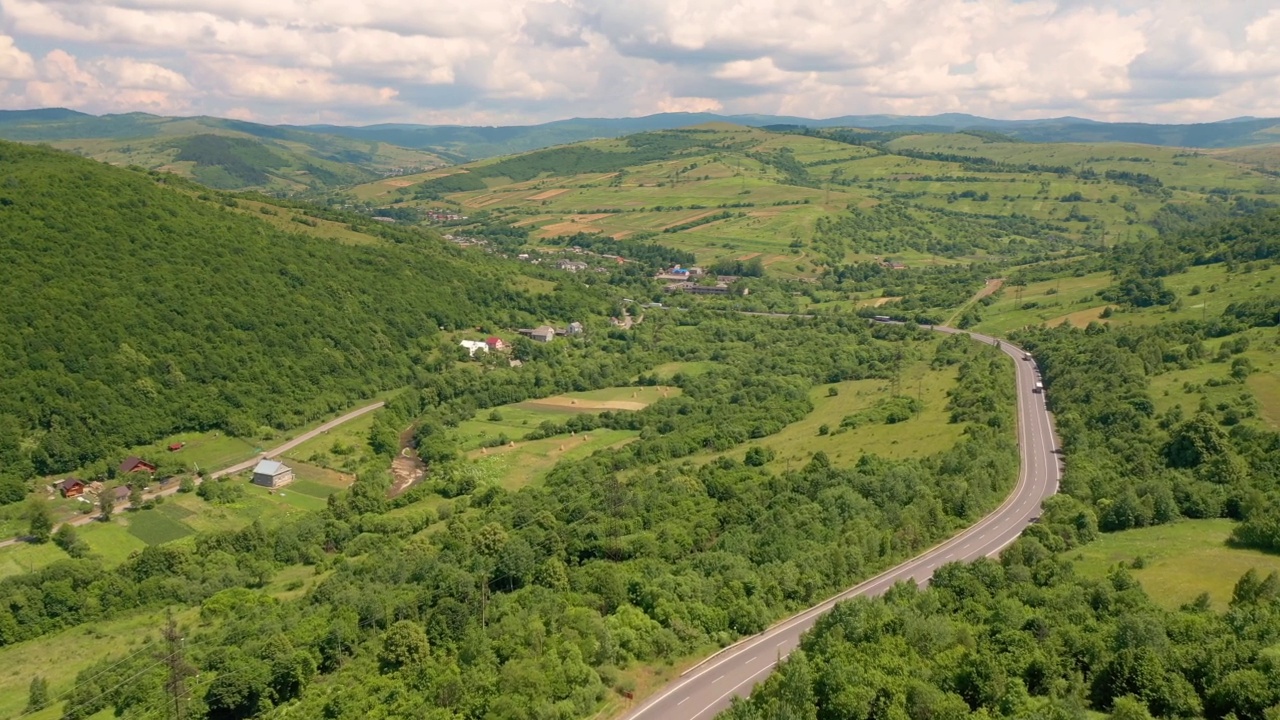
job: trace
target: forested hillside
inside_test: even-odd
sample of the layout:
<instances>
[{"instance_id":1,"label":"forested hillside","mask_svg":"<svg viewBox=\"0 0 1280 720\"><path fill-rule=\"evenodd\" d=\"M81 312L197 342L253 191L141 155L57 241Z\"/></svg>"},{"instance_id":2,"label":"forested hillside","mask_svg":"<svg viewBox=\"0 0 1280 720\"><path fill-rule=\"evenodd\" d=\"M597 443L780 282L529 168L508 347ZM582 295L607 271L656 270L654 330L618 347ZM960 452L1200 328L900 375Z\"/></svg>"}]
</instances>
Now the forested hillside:
<instances>
[{"instance_id":1,"label":"forested hillside","mask_svg":"<svg viewBox=\"0 0 1280 720\"><path fill-rule=\"evenodd\" d=\"M259 427L290 428L414 378L418 354L438 331L487 322L520 325L573 308L584 311L605 310L576 295L531 295L510 288L506 278L516 271L478 254L465 255L426 233L403 232L395 236L402 244L370 237L365 245L347 245L287 231L208 198L170 176L121 170L45 149L0 143L0 262L7 276L0 286L0 334L7 338L0 353L0 466L13 475L66 471L180 429L217 428L251 438Z\"/></svg>"},{"instance_id":2,"label":"forested hillside","mask_svg":"<svg viewBox=\"0 0 1280 720\"><path fill-rule=\"evenodd\" d=\"M301 130L212 117L172 118L140 113L132 113L99 117L70 111L52 109L43 111L0 111L0 138L19 141L48 143L58 148L117 165L132 165L184 175L212 188L229 189L255 188L287 193L333 188L364 182L405 171L418 171L447 164L446 160L430 152L402 148L382 142L357 140Z\"/></svg>"}]
</instances>

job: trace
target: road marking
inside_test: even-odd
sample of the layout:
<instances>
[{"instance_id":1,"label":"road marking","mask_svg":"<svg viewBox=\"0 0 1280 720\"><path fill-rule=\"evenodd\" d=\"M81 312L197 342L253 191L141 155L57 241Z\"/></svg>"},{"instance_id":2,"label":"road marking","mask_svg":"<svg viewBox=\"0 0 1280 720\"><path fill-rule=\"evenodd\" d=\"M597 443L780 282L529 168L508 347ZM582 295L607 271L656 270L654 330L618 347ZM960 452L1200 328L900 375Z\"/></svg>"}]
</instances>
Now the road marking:
<instances>
[{"instance_id":1,"label":"road marking","mask_svg":"<svg viewBox=\"0 0 1280 720\"><path fill-rule=\"evenodd\" d=\"M677 706L681 705L689 699L689 697L685 697L684 699L680 700L677 704Z\"/></svg>"},{"instance_id":2,"label":"road marking","mask_svg":"<svg viewBox=\"0 0 1280 720\"><path fill-rule=\"evenodd\" d=\"M1032 402L1040 400L1019 390L1016 405L1018 422L1017 431L1021 458L1019 476L1012 495L998 508L973 526L927 550L921 555L837 594L810 608L782 621L754 638L746 638L724 649L729 652L718 658L717 653L689 669L676 685L651 700L628 717L635 720L645 715L664 699L689 686L692 681L735 660L741 663L745 652L780 634L810 626L836 603L857 596L878 596L892 583L906 579L917 580L912 574L921 570L929 573L944 562L948 554L964 553L970 557L995 556L1021 534L1018 522L1002 530L998 527L1018 505L1018 510L1038 506L1039 502L1053 493L1061 476L1061 456L1056 462L1044 463L1046 448L1052 450L1054 426L1046 402ZM777 664L776 659L722 695L688 720L695 720L743 685ZM1021 349L1006 345L1001 349L1016 360L1020 358ZM980 543L993 528L997 530L994 545ZM1019 378L1032 371L1020 362L1017 366ZM995 342L992 338L970 334L972 338ZM780 650L789 640L784 639L774 646ZM1014 537L1004 538L1001 534L1016 530ZM1045 474L1054 476L1047 483ZM943 332L956 332L950 329L939 329ZM754 661L758 655L745 662Z\"/></svg>"},{"instance_id":3,"label":"road marking","mask_svg":"<svg viewBox=\"0 0 1280 720\"><path fill-rule=\"evenodd\" d=\"M714 683L718 682L724 678L723 674L714 679L712 682Z\"/></svg>"},{"instance_id":4,"label":"road marking","mask_svg":"<svg viewBox=\"0 0 1280 720\"><path fill-rule=\"evenodd\" d=\"M752 657L745 662L748 663L748 664L755 661L758 657L759 656L754 656Z\"/></svg>"},{"instance_id":5,"label":"road marking","mask_svg":"<svg viewBox=\"0 0 1280 720\"><path fill-rule=\"evenodd\" d=\"M731 688L690 718L690 720L694 720L718 704L725 698L736 691L743 685L749 682L762 673L772 668L776 663L772 662Z\"/></svg>"}]
</instances>

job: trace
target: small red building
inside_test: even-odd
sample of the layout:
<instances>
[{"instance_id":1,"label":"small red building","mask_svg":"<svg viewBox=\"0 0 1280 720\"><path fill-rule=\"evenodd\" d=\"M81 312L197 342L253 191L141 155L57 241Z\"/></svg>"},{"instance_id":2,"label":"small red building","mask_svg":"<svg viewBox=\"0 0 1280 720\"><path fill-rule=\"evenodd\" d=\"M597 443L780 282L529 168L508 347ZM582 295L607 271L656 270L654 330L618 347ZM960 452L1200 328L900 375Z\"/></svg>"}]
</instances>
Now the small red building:
<instances>
[{"instance_id":1,"label":"small red building","mask_svg":"<svg viewBox=\"0 0 1280 720\"><path fill-rule=\"evenodd\" d=\"M63 498L73 498L81 496L84 492L86 488L86 483L76 478L67 478L56 485Z\"/></svg>"},{"instance_id":2,"label":"small red building","mask_svg":"<svg viewBox=\"0 0 1280 720\"><path fill-rule=\"evenodd\" d=\"M141 472L154 473L156 469L155 465L148 462L137 457L132 456L125 459L119 467L119 473L124 473Z\"/></svg>"},{"instance_id":3,"label":"small red building","mask_svg":"<svg viewBox=\"0 0 1280 720\"><path fill-rule=\"evenodd\" d=\"M496 351L505 349L508 345L501 338L495 337L488 337L485 342L489 349Z\"/></svg>"}]
</instances>

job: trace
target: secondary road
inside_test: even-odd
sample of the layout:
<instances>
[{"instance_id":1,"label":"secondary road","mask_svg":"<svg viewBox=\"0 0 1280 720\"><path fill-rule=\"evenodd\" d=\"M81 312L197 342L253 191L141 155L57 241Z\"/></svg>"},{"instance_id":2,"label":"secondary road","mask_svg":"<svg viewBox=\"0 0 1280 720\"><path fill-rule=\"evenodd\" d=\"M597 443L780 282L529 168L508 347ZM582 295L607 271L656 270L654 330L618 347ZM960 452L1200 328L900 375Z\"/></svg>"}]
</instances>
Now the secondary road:
<instances>
[{"instance_id":1,"label":"secondary road","mask_svg":"<svg viewBox=\"0 0 1280 720\"><path fill-rule=\"evenodd\" d=\"M1018 430L1021 464L1016 488L1001 506L968 529L920 555L776 625L762 633L743 640L723 650L689 670L626 716L627 720L707 720L728 706L734 696L744 696L798 645L802 634L811 628L819 617L840 601L859 596L878 597L896 583L907 580L925 584L939 566L956 561L969 561L994 555L1012 543L1039 514L1042 501L1056 492L1061 474L1055 431L1043 394L1033 392L1038 373L1033 361L1024 359L1023 350L993 337L969 333L974 340L999 346L1002 351L1014 359L1016 367ZM932 329L946 333L964 333L952 328L937 326Z\"/></svg>"},{"instance_id":2,"label":"secondary road","mask_svg":"<svg viewBox=\"0 0 1280 720\"><path fill-rule=\"evenodd\" d=\"M208 479L215 479L241 472L253 467L264 458L276 457L317 436L354 419L384 406L386 402L381 401L359 408L327 422L253 458L208 474ZM100 519L96 513L77 517L55 526L54 531L63 524L69 524L75 526L83 525ZM155 492L146 494L147 499L176 493L179 486L175 484L170 487L163 488ZM0 541L0 548L25 541L25 536ZM127 502L122 502L113 508L113 512L127 510L131 505ZM198 476L195 480L198 484L201 480Z\"/></svg>"}]
</instances>

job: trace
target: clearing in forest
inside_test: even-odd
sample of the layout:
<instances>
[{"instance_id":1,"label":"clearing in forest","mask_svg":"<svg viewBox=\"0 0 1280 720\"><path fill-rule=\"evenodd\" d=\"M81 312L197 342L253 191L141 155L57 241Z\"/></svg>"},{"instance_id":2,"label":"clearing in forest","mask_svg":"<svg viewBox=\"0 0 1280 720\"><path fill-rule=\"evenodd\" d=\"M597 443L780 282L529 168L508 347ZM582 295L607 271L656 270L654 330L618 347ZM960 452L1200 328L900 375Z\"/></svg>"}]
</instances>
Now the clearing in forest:
<instances>
[{"instance_id":1,"label":"clearing in forest","mask_svg":"<svg viewBox=\"0 0 1280 720\"><path fill-rule=\"evenodd\" d=\"M1230 547L1227 542L1235 523L1226 519L1184 520L1171 524L1104 534L1097 540L1065 554L1081 576L1102 578L1118 564L1125 564L1153 601L1171 611L1193 601L1202 593L1208 593L1216 611L1224 610L1231 598L1235 584L1249 569L1255 569L1264 576L1273 571L1280 571L1280 557L1255 550Z\"/></svg>"}]
</instances>

